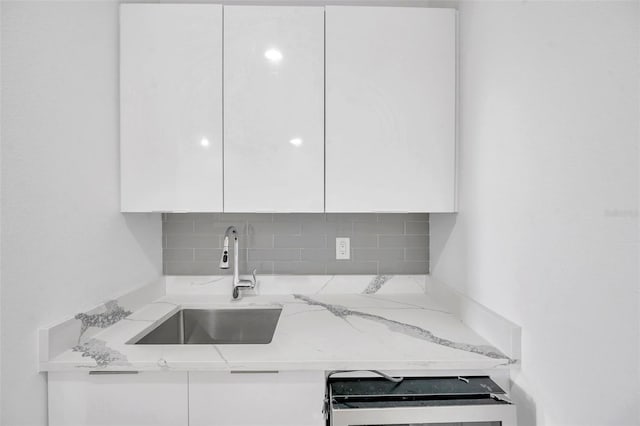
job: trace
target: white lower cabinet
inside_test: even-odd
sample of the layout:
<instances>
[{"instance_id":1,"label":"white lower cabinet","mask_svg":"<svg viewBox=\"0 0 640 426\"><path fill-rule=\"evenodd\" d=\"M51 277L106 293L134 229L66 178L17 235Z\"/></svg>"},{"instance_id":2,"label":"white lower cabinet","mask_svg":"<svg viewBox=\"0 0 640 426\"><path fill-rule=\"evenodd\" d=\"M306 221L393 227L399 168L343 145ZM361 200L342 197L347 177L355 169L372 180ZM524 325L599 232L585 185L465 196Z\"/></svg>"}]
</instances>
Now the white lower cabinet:
<instances>
[{"instance_id":1,"label":"white lower cabinet","mask_svg":"<svg viewBox=\"0 0 640 426\"><path fill-rule=\"evenodd\" d=\"M143 372L136 374L89 374L85 372L50 372L48 376L49 426L189 426L188 401L188 372Z\"/></svg>"},{"instance_id":2,"label":"white lower cabinet","mask_svg":"<svg viewBox=\"0 0 640 426\"><path fill-rule=\"evenodd\" d=\"M85 372L49 372L48 378L49 426L325 426L323 407L325 395L325 371L253 372L232 373L226 372L166 372L143 372L135 374L89 374ZM425 407L372 409L341 409L332 411L332 426L410 424L436 426L447 424L454 426L516 426L515 406L509 405L494 406L480 405L474 406Z\"/></svg>"},{"instance_id":3,"label":"white lower cabinet","mask_svg":"<svg viewBox=\"0 0 640 426\"><path fill-rule=\"evenodd\" d=\"M322 411L325 391L325 377L322 371L309 372L245 373L203 372L189 373L189 426L323 426L325 423Z\"/></svg>"},{"instance_id":4,"label":"white lower cabinet","mask_svg":"<svg viewBox=\"0 0 640 426\"><path fill-rule=\"evenodd\" d=\"M89 374L85 372L49 372L48 379L49 426L277 426L324 426L323 404L325 389L324 371L309 372L231 373L225 372L143 372L136 374Z\"/></svg>"}]
</instances>

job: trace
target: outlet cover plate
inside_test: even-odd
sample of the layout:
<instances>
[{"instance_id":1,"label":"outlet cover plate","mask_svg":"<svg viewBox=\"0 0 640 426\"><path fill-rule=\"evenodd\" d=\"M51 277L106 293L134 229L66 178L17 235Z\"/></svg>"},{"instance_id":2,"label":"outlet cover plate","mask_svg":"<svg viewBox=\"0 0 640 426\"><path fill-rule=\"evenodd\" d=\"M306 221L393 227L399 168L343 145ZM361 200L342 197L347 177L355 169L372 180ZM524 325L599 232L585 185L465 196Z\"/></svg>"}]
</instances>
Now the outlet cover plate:
<instances>
[{"instance_id":1,"label":"outlet cover plate","mask_svg":"<svg viewBox=\"0 0 640 426\"><path fill-rule=\"evenodd\" d=\"M350 260L350 237L336 237L336 260Z\"/></svg>"}]
</instances>

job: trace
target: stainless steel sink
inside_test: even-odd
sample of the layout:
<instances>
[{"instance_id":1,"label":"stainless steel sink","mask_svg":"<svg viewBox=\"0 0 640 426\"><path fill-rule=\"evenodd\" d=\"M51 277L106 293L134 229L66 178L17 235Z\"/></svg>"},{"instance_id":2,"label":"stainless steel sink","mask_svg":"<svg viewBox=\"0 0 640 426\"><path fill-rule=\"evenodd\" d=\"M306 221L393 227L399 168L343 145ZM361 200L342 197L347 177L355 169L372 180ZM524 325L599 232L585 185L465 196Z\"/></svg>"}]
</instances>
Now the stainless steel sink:
<instances>
[{"instance_id":1,"label":"stainless steel sink","mask_svg":"<svg viewBox=\"0 0 640 426\"><path fill-rule=\"evenodd\" d=\"M184 309L177 312L138 340L134 344L267 344L271 342L282 310L281 308L271 308L267 309L217 309L213 310L195 309Z\"/></svg>"}]
</instances>

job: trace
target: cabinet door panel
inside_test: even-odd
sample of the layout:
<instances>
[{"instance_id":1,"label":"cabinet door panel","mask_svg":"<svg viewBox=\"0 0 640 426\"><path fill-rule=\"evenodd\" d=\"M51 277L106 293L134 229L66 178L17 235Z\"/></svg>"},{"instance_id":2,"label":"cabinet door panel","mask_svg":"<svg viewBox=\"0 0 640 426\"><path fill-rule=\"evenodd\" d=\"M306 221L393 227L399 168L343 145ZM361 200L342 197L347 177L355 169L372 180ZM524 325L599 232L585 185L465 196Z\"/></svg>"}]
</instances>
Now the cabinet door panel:
<instances>
[{"instance_id":1,"label":"cabinet door panel","mask_svg":"<svg viewBox=\"0 0 640 426\"><path fill-rule=\"evenodd\" d=\"M283 212L323 212L324 205L324 9L319 7L225 6L224 21L224 210L228 212L274 211Z\"/></svg>"},{"instance_id":2,"label":"cabinet door panel","mask_svg":"<svg viewBox=\"0 0 640 426\"><path fill-rule=\"evenodd\" d=\"M121 211L222 211L222 5L194 5L122 4L120 20L121 153Z\"/></svg>"},{"instance_id":3,"label":"cabinet door panel","mask_svg":"<svg viewBox=\"0 0 640 426\"><path fill-rule=\"evenodd\" d=\"M49 426L121 426L125 425L148 426L188 426L187 372L151 372L135 374L109 374L92 375L76 372L48 373Z\"/></svg>"},{"instance_id":4,"label":"cabinet door panel","mask_svg":"<svg viewBox=\"0 0 640 426\"><path fill-rule=\"evenodd\" d=\"M454 210L455 172L456 17L454 9L362 7L327 6L326 11L326 208L327 212L388 211L426 212L450 211Z\"/></svg>"},{"instance_id":5,"label":"cabinet door panel","mask_svg":"<svg viewBox=\"0 0 640 426\"><path fill-rule=\"evenodd\" d=\"M313 372L292 372L231 374L227 372L189 372L190 426L324 426L323 404L325 384L324 371Z\"/></svg>"}]
</instances>

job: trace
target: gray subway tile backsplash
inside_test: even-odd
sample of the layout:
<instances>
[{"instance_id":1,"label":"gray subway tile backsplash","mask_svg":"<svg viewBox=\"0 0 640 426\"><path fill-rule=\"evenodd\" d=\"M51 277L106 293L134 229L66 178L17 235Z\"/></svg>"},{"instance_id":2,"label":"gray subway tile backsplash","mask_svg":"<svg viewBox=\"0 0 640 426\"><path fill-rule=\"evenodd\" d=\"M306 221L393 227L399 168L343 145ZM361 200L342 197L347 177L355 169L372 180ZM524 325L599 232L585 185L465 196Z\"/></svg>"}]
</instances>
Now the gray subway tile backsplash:
<instances>
[{"instance_id":1,"label":"gray subway tile backsplash","mask_svg":"<svg viewBox=\"0 0 640 426\"><path fill-rule=\"evenodd\" d=\"M379 222L355 222L353 231L355 235L400 235L404 234L404 221L381 221Z\"/></svg>"},{"instance_id":2,"label":"gray subway tile backsplash","mask_svg":"<svg viewBox=\"0 0 640 426\"><path fill-rule=\"evenodd\" d=\"M272 249L248 249L248 260L255 261L296 261L301 260L301 248L274 248Z\"/></svg>"},{"instance_id":3,"label":"gray subway tile backsplash","mask_svg":"<svg viewBox=\"0 0 640 426\"><path fill-rule=\"evenodd\" d=\"M353 259L357 261L363 260L364 261L391 261L404 260L404 248L356 248L352 250Z\"/></svg>"},{"instance_id":4,"label":"gray subway tile backsplash","mask_svg":"<svg viewBox=\"0 0 640 426\"><path fill-rule=\"evenodd\" d=\"M190 221L174 221L170 222L163 223L163 231L164 235L183 234L189 234L194 232L194 222Z\"/></svg>"},{"instance_id":5,"label":"gray subway tile backsplash","mask_svg":"<svg viewBox=\"0 0 640 426\"><path fill-rule=\"evenodd\" d=\"M274 262L274 274L292 274L301 275L306 274L321 275L326 274L326 265L322 262L300 261L287 261L285 262Z\"/></svg>"},{"instance_id":6,"label":"gray subway tile backsplash","mask_svg":"<svg viewBox=\"0 0 640 426\"><path fill-rule=\"evenodd\" d=\"M274 247L279 248L325 248L327 244L327 240L325 235L274 235Z\"/></svg>"},{"instance_id":7,"label":"gray subway tile backsplash","mask_svg":"<svg viewBox=\"0 0 640 426\"><path fill-rule=\"evenodd\" d=\"M260 234L253 233L243 240L247 241L247 247L256 248L274 248L274 235L270 233Z\"/></svg>"},{"instance_id":8,"label":"gray subway tile backsplash","mask_svg":"<svg viewBox=\"0 0 640 426\"><path fill-rule=\"evenodd\" d=\"M404 248L404 260L409 261L425 261L425 259L428 259L428 249L424 248Z\"/></svg>"},{"instance_id":9,"label":"gray subway tile backsplash","mask_svg":"<svg viewBox=\"0 0 640 426\"><path fill-rule=\"evenodd\" d=\"M242 270L244 273L244 270L248 274L255 269L260 274L265 275L269 275L274 274L274 262L270 261L248 261L247 264L247 268Z\"/></svg>"},{"instance_id":10,"label":"gray subway tile backsplash","mask_svg":"<svg viewBox=\"0 0 640 426\"><path fill-rule=\"evenodd\" d=\"M224 274L224 271L218 269L218 264L211 262L164 262L164 273L167 275L213 275Z\"/></svg>"},{"instance_id":11,"label":"gray subway tile backsplash","mask_svg":"<svg viewBox=\"0 0 640 426\"><path fill-rule=\"evenodd\" d=\"M378 248L378 240L377 235L358 235L356 236L352 236L350 241L352 249L359 248Z\"/></svg>"},{"instance_id":12,"label":"gray subway tile backsplash","mask_svg":"<svg viewBox=\"0 0 640 426\"><path fill-rule=\"evenodd\" d=\"M428 267L428 263L426 262L403 261L399 260L380 260L379 263L379 268L385 271L386 274L422 274Z\"/></svg>"},{"instance_id":13,"label":"gray subway tile backsplash","mask_svg":"<svg viewBox=\"0 0 640 426\"><path fill-rule=\"evenodd\" d=\"M300 222L258 222L254 223L249 223L249 233L265 234L269 233L275 235L300 235L302 227Z\"/></svg>"},{"instance_id":14,"label":"gray subway tile backsplash","mask_svg":"<svg viewBox=\"0 0 640 426\"><path fill-rule=\"evenodd\" d=\"M189 262L194 261L194 249L190 248L174 248L170 249L166 248L163 251L163 262Z\"/></svg>"},{"instance_id":15,"label":"gray subway tile backsplash","mask_svg":"<svg viewBox=\"0 0 640 426\"><path fill-rule=\"evenodd\" d=\"M422 248L426 246L428 240L428 236L424 235L378 235L378 241L379 247L387 247L410 248Z\"/></svg>"},{"instance_id":16,"label":"gray subway tile backsplash","mask_svg":"<svg viewBox=\"0 0 640 426\"><path fill-rule=\"evenodd\" d=\"M335 257L335 249L331 249L324 247L326 248L305 248L301 249L301 260L305 261L309 261L319 263L324 263L332 259L332 257Z\"/></svg>"},{"instance_id":17,"label":"gray subway tile backsplash","mask_svg":"<svg viewBox=\"0 0 640 426\"><path fill-rule=\"evenodd\" d=\"M429 222L407 221L404 224L405 228L404 229L405 234L410 235L429 235Z\"/></svg>"},{"instance_id":18,"label":"gray subway tile backsplash","mask_svg":"<svg viewBox=\"0 0 640 426\"><path fill-rule=\"evenodd\" d=\"M218 235L198 235L191 233L187 234L176 234L166 235L166 240L167 248L217 248L221 247L220 242L222 238Z\"/></svg>"},{"instance_id":19,"label":"gray subway tile backsplash","mask_svg":"<svg viewBox=\"0 0 640 426\"><path fill-rule=\"evenodd\" d=\"M218 267L224 232L228 226L233 225L239 230L240 236L239 266L242 273L248 273L255 268L263 274L428 274L429 256L429 215L419 213L346 213L299 213L285 214L251 213L163 213L163 253L164 273L168 275L216 275L232 273L232 269L222 270ZM335 260L335 237L351 237L351 260Z\"/></svg>"},{"instance_id":20,"label":"gray subway tile backsplash","mask_svg":"<svg viewBox=\"0 0 640 426\"><path fill-rule=\"evenodd\" d=\"M377 261L352 261L348 262L335 260L327 263L327 274L334 274L338 275L343 274L383 274L388 272L380 272Z\"/></svg>"}]
</instances>

